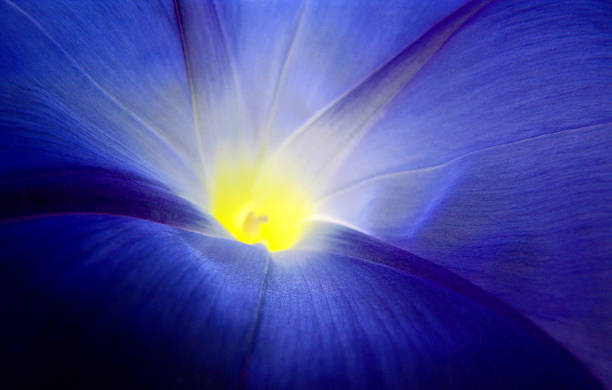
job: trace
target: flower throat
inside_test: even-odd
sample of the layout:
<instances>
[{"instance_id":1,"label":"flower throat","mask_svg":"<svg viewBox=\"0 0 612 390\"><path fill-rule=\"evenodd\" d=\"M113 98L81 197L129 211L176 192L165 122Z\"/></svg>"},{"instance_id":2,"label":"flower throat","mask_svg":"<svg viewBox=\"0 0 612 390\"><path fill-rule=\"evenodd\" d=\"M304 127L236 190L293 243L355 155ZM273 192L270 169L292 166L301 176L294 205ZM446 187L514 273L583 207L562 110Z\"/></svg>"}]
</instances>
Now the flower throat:
<instances>
[{"instance_id":1,"label":"flower throat","mask_svg":"<svg viewBox=\"0 0 612 390\"><path fill-rule=\"evenodd\" d=\"M214 217L239 241L249 244L261 243L271 251L279 251L289 249L304 235L304 220L312 213L312 208L304 190L296 176L279 167L271 167L260 163L256 165L246 161L226 160L218 165L214 176L211 190L212 212Z\"/></svg>"}]
</instances>

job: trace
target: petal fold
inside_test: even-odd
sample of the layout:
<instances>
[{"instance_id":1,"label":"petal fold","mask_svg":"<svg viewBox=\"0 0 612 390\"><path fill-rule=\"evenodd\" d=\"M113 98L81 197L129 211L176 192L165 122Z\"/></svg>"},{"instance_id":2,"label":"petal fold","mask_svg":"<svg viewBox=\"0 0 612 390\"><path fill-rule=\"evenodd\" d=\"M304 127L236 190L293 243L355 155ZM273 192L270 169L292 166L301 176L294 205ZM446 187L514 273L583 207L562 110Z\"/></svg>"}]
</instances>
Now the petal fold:
<instances>
[{"instance_id":1,"label":"petal fold","mask_svg":"<svg viewBox=\"0 0 612 390\"><path fill-rule=\"evenodd\" d=\"M169 188L159 183L124 172L107 170L100 168L77 166L72 166L61 169L50 169L20 172L0 177L0 221L30 219L53 215L88 214L126 216L165 224L183 229L222 237L227 235L222 227L211 217L204 214L194 205L172 193Z\"/></svg>"},{"instance_id":2,"label":"petal fold","mask_svg":"<svg viewBox=\"0 0 612 390\"><path fill-rule=\"evenodd\" d=\"M550 1L516 2L496 0L461 28L392 102L384 119L367 134L335 178L336 187L321 199L323 216L366 231L452 270L503 300L531 319L587 364L608 386L612 386L612 326L612 282L611 211L612 187L609 174L612 170L612 107L606 103L612 99L612 47L609 2L600 1L554 2Z\"/></svg>"},{"instance_id":3,"label":"petal fold","mask_svg":"<svg viewBox=\"0 0 612 390\"><path fill-rule=\"evenodd\" d=\"M464 294L466 284L454 283L458 277L401 250L390 248L363 235L345 231L336 236L335 242L329 242L325 252L312 251L286 252L278 256L271 262L253 352L249 359L247 387L252 388L433 388L451 388L458 389L489 388L512 389L537 388L546 389L601 388L600 384L570 355L547 336L511 309L505 312L494 308L498 302L485 292L472 286L474 295ZM352 257L351 253L371 255L379 261ZM410 264L404 270L394 268L393 264ZM490 296L490 301L476 300L477 296Z\"/></svg>"},{"instance_id":4,"label":"petal fold","mask_svg":"<svg viewBox=\"0 0 612 390\"><path fill-rule=\"evenodd\" d=\"M268 256L265 250L193 233L159 224L125 217L72 215L0 224L0 241L3 246L1 295L3 324L0 337L4 386L11 388L117 388L136 387L159 388L203 388L236 387L251 342Z\"/></svg>"},{"instance_id":5,"label":"petal fold","mask_svg":"<svg viewBox=\"0 0 612 390\"><path fill-rule=\"evenodd\" d=\"M272 151L290 132L304 124L312 117L352 88L416 40L435 24L464 4L464 0L422 2L418 1L389 1L374 3L360 0L326 1L312 0L287 2L277 0L252 3L241 3L230 1L217 2L217 7L226 29L229 46L235 60L249 114L268 150Z\"/></svg>"},{"instance_id":6,"label":"petal fold","mask_svg":"<svg viewBox=\"0 0 612 390\"><path fill-rule=\"evenodd\" d=\"M0 47L0 90L2 95L0 109L0 123L5 140L2 152L10 166L20 164L22 169L61 164L102 165L107 168L130 170L169 184L179 192L193 198L198 196L200 168L197 153L188 86L178 30L172 4L148 1L147 6L130 1L114 4L92 1L75 2L57 1L44 3L5 0L0 3L0 12L3 16L2 33L4 38Z\"/></svg>"},{"instance_id":7,"label":"petal fold","mask_svg":"<svg viewBox=\"0 0 612 390\"><path fill-rule=\"evenodd\" d=\"M328 187L327 182L373 124L380 120L387 106L420 71L452 36L489 4L489 0L474 0L463 6L432 28L425 34L335 101L317 113L285 139L271 157L271 164L279 164L291 160L291 156L301 153L309 158L295 162L296 168L307 182L320 184L324 188Z\"/></svg>"}]
</instances>

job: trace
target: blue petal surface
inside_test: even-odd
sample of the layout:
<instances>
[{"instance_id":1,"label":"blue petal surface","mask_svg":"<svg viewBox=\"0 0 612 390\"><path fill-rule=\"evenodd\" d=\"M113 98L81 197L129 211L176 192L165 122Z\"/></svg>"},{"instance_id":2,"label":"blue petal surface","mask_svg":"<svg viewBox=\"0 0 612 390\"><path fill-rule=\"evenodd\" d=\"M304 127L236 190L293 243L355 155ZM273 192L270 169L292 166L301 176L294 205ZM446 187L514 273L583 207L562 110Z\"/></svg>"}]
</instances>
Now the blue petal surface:
<instances>
[{"instance_id":1,"label":"blue petal surface","mask_svg":"<svg viewBox=\"0 0 612 390\"><path fill-rule=\"evenodd\" d=\"M265 250L133 218L98 215L73 215L41 218L1 224L0 239L3 250L0 316L3 320L0 342L3 365L2 381L5 388L204 388L235 387L240 380L242 367L252 339L268 257Z\"/></svg>"},{"instance_id":2,"label":"blue petal surface","mask_svg":"<svg viewBox=\"0 0 612 390\"><path fill-rule=\"evenodd\" d=\"M612 12L609 3L604 1L579 1L560 3L549 1L495 1L476 14L445 43L387 109L384 118L369 131L346 165L346 170L337 178L342 181L359 180L372 175L407 169L416 169L434 166L482 149L565 130L612 122L612 109L607 102L612 94L612 66L609 59L612 54L612 26L609 22ZM443 25L453 20L452 15L442 21Z\"/></svg>"},{"instance_id":3,"label":"blue petal surface","mask_svg":"<svg viewBox=\"0 0 612 390\"><path fill-rule=\"evenodd\" d=\"M23 385L139 385L192 388L196 386L305 387L318 386L460 388L598 388L598 383L566 351L512 308L516 309L547 331L611 385L611 319L610 218L611 187L610 108L603 97L610 97L610 6L604 2L520 3L478 1L429 4L397 2L380 5L304 2L280 11L274 2L267 5L286 18L273 27L266 8L188 1L108 4L103 2L5 2L0 3L3 40L0 44L0 104L2 199L0 233L2 245L2 349L9 373ZM201 182L218 151L227 149L233 139L269 132L272 145L335 99L342 106L342 94L356 85L390 85L388 116L366 136L334 183L334 199L325 199L329 216L357 226L455 271L493 295L426 261L358 235L346 235L323 251L287 253L271 264L264 250L194 233L214 230L213 223L172 193L204 203ZM434 25L444 32L453 14L477 6L477 12L470 14L414 72L407 72L400 85L378 83L385 61L400 52L409 53L414 42Z\"/></svg>"},{"instance_id":4,"label":"blue petal surface","mask_svg":"<svg viewBox=\"0 0 612 390\"><path fill-rule=\"evenodd\" d=\"M195 0L173 0L176 16L175 21L178 26L190 92L197 142L198 153L204 167L204 179L210 186L216 163L221 159L233 158L237 155L247 159L256 153L253 148L254 143L252 125L246 121L240 89L233 59L229 51L226 32L214 0L199 1Z\"/></svg>"},{"instance_id":5,"label":"blue petal surface","mask_svg":"<svg viewBox=\"0 0 612 390\"><path fill-rule=\"evenodd\" d=\"M49 216L2 224L0 240L4 249L1 286L3 326L1 341L8 386L46 386L188 388L200 387L317 388L339 385L354 388L392 388L410 386L418 388L473 388L477 386L512 389L529 388L599 388L598 384L577 361L519 314L480 289L433 264L355 232L341 231L327 241L326 252L287 252L271 261L265 250L132 218L98 215Z\"/></svg>"},{"instance_id":6,"label":"blue petal surface","mask_svg":"<svg viewBox=\"0 0 612 390\"><path fill-rule=\"evenodd\" d=\"M612 383L611 361L612 353L612 245L609 239L612 235L612 181L609 174L612 170L612 145L609 126L598 126L524 142L507 147L484 151L449 168L456 176L455 181L434 201L435 205L426 211L411 236L395 237L399 244L456 272L491 292L529 317L591 366L608 384Z\"/></svg>"},{"instance_id":7,"label":"blue petal surface","mask_svg":"<svg viewBox=\"0 0 612 390\"><path fill-rule=\"evenodd\" d=\"M368 130L381 116L388 105L430 60L433 55L466 23L488 5L489 0L476 0L462 7L434 27L410 46L403 50L366 79L353 87L342 97L315 115L286 138L270 158L272 164L285 166L292 156L303 154L309 158L294 158L291 169L300 172L301 179L305 181L314 193L318 194L323 189L336 186L338 179L330 181L339 166L346 158Z\"/></svg>"},{"instance_id":8,"label":"blue petal surface","mask_svg":"<svg viewBox=\"0 0 612 390\"><path fill-rule=\"evenodd\" d=\"M489 291L529 317L587 363L608 385L612 387L612 289L611 203L612 195L612 109L608 103L612 97L612 32L610 3L594 1L568 2L514 2L496 1L479 13L447 42L390 106L386 117L365 137L334 182L339 185L321 200L328 205L329 217L370 232L451 269Z\"/></svg>"},{"instance_id":9,"label":"blue petal surface","mask_svg":"<svg viewBox=\"0 0 612 390\"><path fill-rule=\"evenodd\" d=\"M421 2L411 0L375 2L356 0L332 1L288 1L249 2L217 1L217 6L235 62L251 122L255 124L261 139L271 150L290 133L362 80L443 18L466 2L462 0Z\"/></svg>"},{"instance_id":10,"label":"blue petal surface","mask_svg":"<svg viewBox=\"0 0 612 390\"><path fill-rule=\"evenodd\" d=\"M39 169L35 171L20 171L0 177L0 220L5 221L35 218L43 216L74 214L88 214L124 216L157 222L187 230L223 237L230 237L219 224L190 203L172 193L165 185L125 172L108 170L98 167L68 166L57 169Z\"/></svg>"},{"instance_id":11,"label":"blue petal surface","mask_svg":"<svg viewBox=\"0 0 612 390\"><path fill-rule=\"evenodd\" d=\"M310 251L281 253L271 262L253 350L247 366L249 388L375 388L454 389L597 388L601 387L580 364L546 335L507 306L478 288L433 264L354 232L344 231L328 242L324 252Z\"/></svg>"},{"instance_id":12,"label":"blue petal surface","mask_svg":"<svg viewBox=\"0 0 612 390\"><path fill-rule=\"evenodd\" d=\"M173 5L167 2L149 2L145 5L130 1L113 3L92 1L74 2L57 1L45 3L7 0L0 3L3 39L0 48L0 89L2 96L0 119L3 134L2 153L6 162L1 168L4 173L16 167L23 169L74 163L135 171L166 183L190 198L198 197L199 164L189 91L178 26Z\"/></svg>"}]
</instances>

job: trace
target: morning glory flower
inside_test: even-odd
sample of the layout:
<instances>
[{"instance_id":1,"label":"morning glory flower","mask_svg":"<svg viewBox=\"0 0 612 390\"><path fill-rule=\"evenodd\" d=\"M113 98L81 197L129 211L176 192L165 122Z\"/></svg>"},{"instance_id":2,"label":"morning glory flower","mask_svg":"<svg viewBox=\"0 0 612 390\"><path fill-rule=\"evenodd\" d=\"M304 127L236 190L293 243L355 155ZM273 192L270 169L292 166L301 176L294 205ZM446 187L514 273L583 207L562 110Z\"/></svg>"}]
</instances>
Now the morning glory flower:
<instances>
[{"instance_id":1,"label":"morning glory flower","mask_svg":"<svg viewBox=\"0 0 612 390\"><path fill-rule=\"evenodd\" d=\"M612 387L612 209L612 104L612 10L608 1L546 1L462 0L440 1L231 1L197 0L121 1L61 0L49 2L1 0L0 140L2 279L0 321L4 388L223 388L594 389Z\"/></svg>"}]
</instances>

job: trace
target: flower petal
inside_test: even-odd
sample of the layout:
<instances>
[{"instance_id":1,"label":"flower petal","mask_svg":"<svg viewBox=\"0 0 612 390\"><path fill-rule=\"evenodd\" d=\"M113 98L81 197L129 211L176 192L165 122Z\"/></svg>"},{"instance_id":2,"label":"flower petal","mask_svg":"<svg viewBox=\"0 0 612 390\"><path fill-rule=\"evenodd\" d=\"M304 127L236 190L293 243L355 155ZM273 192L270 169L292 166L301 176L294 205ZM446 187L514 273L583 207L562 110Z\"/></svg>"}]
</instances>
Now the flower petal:
<instances>
[{"instance_id":1,"label":"flower petal","mask_svg":"<svg viewBox=\"0 0 612 390\"><path fill-rule=\"evenodd\" d=\"M610 3L594 1L567 2L562 7L556 2L515 2L495 1L457 32L398 97L385 119L367 135L336 178L337 188L327 195L324 215L374 234L444 266L477 284L523 313L581 358L607 385L612 386L612 324L612 293L611 238L612 164L612 107L607 103L612 97Z\"/></svg>"},{"instance_id":2,"label":"flower petal","mask_svg":"<svg viewBox=\"0 0 612 390\"><path fill-rule=\"evenodd\" d=\"M609 3L604 1L587 1L569 2L561 8L555 1L496 1L476 15L453 36L406 87L390 106L383 120L368 132L337 179L336 184L341 186L376 175L409 169L419 169L439 165L476 151L554 132L605 123L612 121L612 108L606 103L612 96L612 67L609 58L612 52Z\"/></svg>"},{"instance_id":3,"label":"flower petal","mask_svg":"<svg viewBox=\"0 0 612 390\"><path fill-rule=\"evenodd\" d=\"M127 0L114 5L96 1L71 2L57 1L41 3L4 0L0 4L4 22L1 27L3 39L0 49L0 89L2 96L0 108L0 121L5 139L2 152L8 162L15 158L19 163L9 163L9 167L21 164L32 168L67 162L133 170L170 184L184 193L197 187L199 165L189 92L178 27L172 4L149 2L145 5Z\"/></svg>"},{"instance_id":4,"label":"flower petal","mask_svg":"<svg viewBox=\"0 0 612 390\"><path fill-rule=\"evenodd\" d=\"M419 1L399 1L371 2L359 0L326 1L312 0L288 2L276 1L236 3L228 1L217 2L219 13L225 25L229 45L235 60L249 114L259 129L260 137L266 139L271 150L293 130L299 127L315 114L354 86L416 39L441 19L462 5L465 0L423 2Z\"/></svg>"},{"instance_id":5,"label":"flower petal","mask_svg":"<svg viewBox=\"0 0 612 390\"><path fill-rule=\"evenodd\" d=\"M612 194L611 125L606 125L563 133L484 152L456 164L453 168L458 178L422 219L412 235L396 242L422 256L431 259L467 278L513 306L548 332L584 361L607 383L612 383L611 360L612 346L609 342L612 332L612 245L609 239L612 235L611 214Z\"/></svg>"},{"instance_id":6,"label":"flower petal","mask_svg":"<svg viewBox=\"0 0 612 390\"><path fill-rule=\"evenodd\" d=\"M197 136L197 148L204 167L205 181L210 187L216 163L223 158L242 156L247 159L253 148L252 128L246 120L234 63L229 51L225 29L214 0L174 0L176 19L179 27L184 59L190 87L191 101Z\"/></svg>"},{"instance_id":7,"label":"flower petal","mask_svg":"<svg viewBox=\"0 0 612 390\"><path fill-rule=\"evenodd\" d=\"M203 214L193 205L175 195L164 185L120 171L112 171L99 168L73 166L60 169L39 169L34 172L26 171L0 177L0 221L36 218L41 216L79 214L96 214L126 216L157 222L187 230L222 237L229 237L224 229L209 216Z\"/></svg>"},{"instance_id":8,"label":"flower petal","mask_svg":"<svg viewBox=\"0 0 612 390\"><path fill-rule=\"evenodd\" d=\"M388 105L419 72L444 44L451 37L466 23L488 5L489 0L474 0L447 17L406 49L402 51L336 101L314 116L306 123L287 137L270 158L270 164L283 165L293 162L294 168L316 193L329 186L328 181L334 174L338 166L344 161L372 124L377 121ZM290 159L297 154L309 156L305 159Z\"/></svg>"},{"instance_id":9,"label":"flower petal","mask_svg":"<svg viewBox=\"0 0 612 390\"><path fill-rule=\"evenodd\" d=\"M137 219L111 216L72 215L0 224L0 242L3 249L0 291L3 323L0 338L4 385L21 388L63 388L70 387L123 388L128 387L169 388L236 387L251 341L268 256L265 250Z\"/></svg>"},{"instance_id":10,"label":"flower petal","mask_svg":"<svg viewBox=\"0 0 612 390\"><path fill-rule=\"evenodd\" d=\"M491 388L517 389L530 388L552 389L595 388L601 387L580 364L547 336L511 309L484 292L447 271L400 250L391 248L359 234L343 232L336 240L344 245L327 247L325 252L283 252L271 262L253 351L248 364L248 387L285 388L452 388L456 389ZM351 253L370 255L372 259L351 257Z\"/></svg>"}]
</instances>

